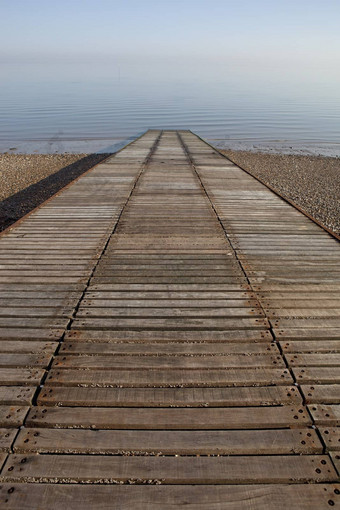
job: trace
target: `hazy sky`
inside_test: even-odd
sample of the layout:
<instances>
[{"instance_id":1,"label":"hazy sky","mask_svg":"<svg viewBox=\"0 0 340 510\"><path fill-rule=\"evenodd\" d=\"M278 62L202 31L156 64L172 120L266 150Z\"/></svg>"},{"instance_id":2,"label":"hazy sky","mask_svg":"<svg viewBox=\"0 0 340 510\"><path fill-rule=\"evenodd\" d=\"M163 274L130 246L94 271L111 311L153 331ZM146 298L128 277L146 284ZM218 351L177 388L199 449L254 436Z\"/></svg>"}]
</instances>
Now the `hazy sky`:
<instances>
[{"instance_id":1,"label":"hazy sky","mask_svg":"<svg viewBox=\"0 0 340 510\"><path fill-rule=\"evenodd\" d=\"M0 136L15 138L92 137L128 136L156 126L189 127L213 139L240 138L331 140L338 139L340 98L340 0L0 0L0 115L3 121Z\"/></svg>"},{"instance_id":2,"label":"hazy sky","mask_svg":"<svg viewBox=\"0 0 340 510\"><path fill-rule=\"evenodd\" d=\"M273 61L277 63L290 61L314 66L339 67L340 47L340 0L28 0L0 0L0 56L2 60L51 57L87 60L108 58L165 58L222 59L232 61L236 59L255 62Z\"/></svg>"}]
</instances>

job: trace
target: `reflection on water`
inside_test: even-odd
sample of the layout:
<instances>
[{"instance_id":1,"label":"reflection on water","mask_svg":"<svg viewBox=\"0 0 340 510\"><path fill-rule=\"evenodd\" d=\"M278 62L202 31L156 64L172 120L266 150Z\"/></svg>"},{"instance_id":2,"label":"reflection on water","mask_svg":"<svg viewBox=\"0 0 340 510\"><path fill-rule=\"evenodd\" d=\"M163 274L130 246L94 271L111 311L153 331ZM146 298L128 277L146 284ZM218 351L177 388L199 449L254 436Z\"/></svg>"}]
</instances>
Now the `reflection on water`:
<instances>
[{"instance_id":1,"label":"reflection on water","mask_svg":"<svg viewBox=\"0 0 340 510\"><path fill-rule=\"evenodd\" d=\"M340 92L337 86L306 76L304 81L299 75L289 75L274 69L263 74L255 69L238 67L231 68L217 63L203 65L154 62L119 64L78 65L75 69L71 64L31 65L7 65L2 67L0 107L0 151L11 149L46 152L115 150L130 138L142 133L149 128L190 129L218 146L241 148L263 147L272 148L281 146L314 150L340 152L337 145L340 141Z\"/></svg>"}]
</instances>

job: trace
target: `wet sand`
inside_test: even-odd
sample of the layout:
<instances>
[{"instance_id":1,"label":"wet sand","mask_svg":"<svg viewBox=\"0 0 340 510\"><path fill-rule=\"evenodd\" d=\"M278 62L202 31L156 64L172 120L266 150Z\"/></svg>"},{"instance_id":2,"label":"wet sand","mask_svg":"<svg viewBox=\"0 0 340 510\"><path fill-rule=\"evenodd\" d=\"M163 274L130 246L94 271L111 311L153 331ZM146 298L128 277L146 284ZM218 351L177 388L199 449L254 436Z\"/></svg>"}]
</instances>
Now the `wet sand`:
<instances>
[{"instance_id":1,"label":"wet sand","mask_svg":"<svg viewBox=\"0 0 340 510\"><path fill-rule=\"evenodd\" d=\"M284 196L300 206L316 219L335 232L340 233L340 158L260 153L254 152L225 150L221 152L255 176L260 178ZM68 154L30 155L0 154L0 221L0 231L40 204L84 172L104 159L109 154Z\"/></svg>"},{"instance_id":2,"label":"wet sand","mask_svg":"<svg viewBox=\"0 0 340 510\"><path fill-rule=\"evenodd\" d=\"M334 232L340 234L340 158L319 156L272 154L243 151L221 150L220 152L227 156L230 160L237 164L272 187L282 196L289 199L306 211L314 218Z\"/></svg>"}]
</instances>

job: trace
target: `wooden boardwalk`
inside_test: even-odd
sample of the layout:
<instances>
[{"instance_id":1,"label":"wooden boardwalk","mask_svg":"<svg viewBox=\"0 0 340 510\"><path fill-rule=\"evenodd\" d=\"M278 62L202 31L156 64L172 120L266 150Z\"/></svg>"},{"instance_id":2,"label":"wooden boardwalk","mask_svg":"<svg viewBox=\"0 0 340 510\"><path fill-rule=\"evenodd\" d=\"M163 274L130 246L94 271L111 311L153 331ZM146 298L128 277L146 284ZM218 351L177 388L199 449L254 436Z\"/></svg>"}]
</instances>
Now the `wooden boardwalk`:
<instances>
[{"instance_id":1,"label":"wooden boardwalk","mask_svg":"<svg viewBox=\"0 0 340 510\"><path fill-rule=\"evenodd\" d=\"M337 240L189 131L149 131L120 152L94 168L5 233L0 240L0 401L1 452L0 509L171 509L178 508L215 510L316 509L340 508L340 485L336 485L340 466L340 254Z\"/></svg>"}]
</instances>

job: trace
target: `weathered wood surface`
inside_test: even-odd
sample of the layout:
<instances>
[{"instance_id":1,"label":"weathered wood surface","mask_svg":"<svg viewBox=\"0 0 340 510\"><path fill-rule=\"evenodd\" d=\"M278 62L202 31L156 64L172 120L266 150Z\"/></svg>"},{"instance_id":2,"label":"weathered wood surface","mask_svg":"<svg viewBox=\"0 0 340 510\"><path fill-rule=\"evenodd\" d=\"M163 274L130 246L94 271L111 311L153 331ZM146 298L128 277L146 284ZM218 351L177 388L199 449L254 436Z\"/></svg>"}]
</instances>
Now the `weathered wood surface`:
<instances>
[{"instance_id":1,"label":"weathered wood surface","mask_svg":"<svg viewBox=\"0 0 340 510\"><path fill-rule=\"evenodd\" d=\"M39 506L53 510L67 509L71 501L73 510L91 510L95 508L115 510L128 510L132 508L136 510L160 510L169 510L184 507L188 510L195 510L199 508L203 510L261 510L269 508L284 510L295 508L302 510L308 510L314 507L320 510L328 510L333 503L338 505L339 493L339 487L333 484L320 484L299 485L283 484L269 485L265 484L239 485L208 485L202 486L164 485L125 486L117 485L104 485L44 484L36 484L4 483L0 489L0 496L6 503L6 508L12 509L24 508L28 510L36 510Z\"/></svg>"},{"instance_id":2,"label":"weathered wood surface","mask_svg":"<svg viewBox=\"0 0 340 510\"><path fill-rule=\"evenodd\" d=\"M314 481L324 482L334 480L336 474L329 457L325 455L311 455L229 456L211 457L203 456L197 457L177 456L134 456L62 455L38 455L16 454L9 457L4 468L7 480L15 482L23 479L37 482L41 481L92 482L116 483L123 482L148 483L187 484L259 483L304 483Z\"/></svg>"},{"instance_id":3,"label":"weathered wood surface","mask_svg":"<svg viewBox=\"0 0 340 510\"><path fill-rule=\"evenodd\" d=\"M75 368L59 370L53 368L49 372L47 379L49 386L68 386L113 387L189 387L223 387L246 386L261 386L266 385L285 386L291 384L291 375L287 369L265 368L256 365L257 368L234 367L208 370L204 367L194 369L189 367L153 368L147 368L143 370L138 367L132 370L112 369L103 369L80 370ZM138 363L138 356L135 363Z\"/></svg>"},{"instance_id":4,"label":"weathered wood surface","mask_svg":"<svg viewBox=\"0 0 340 510\"><path fill-rule=\"evenodd\" d=\"M9 508L171 508L176 507L220 509L327 508L338 504L339 488L327 482L338 481L340 370L340 256L338 243L307 218L190 132L150 131L115 155L97 166L8 231L0 238L0 451L1 474L0 505Z\"/></svg>"},{"instance_id":5,"label":"weathered wood surface","mask_svg":"<svg viewBox=\"0 0 340 510\"><path fill-rule=\"evenodd\" d=\"M209 430L224 429L251 429L292 428L303 427L313 424L304 407L290 406L281 406L279 407L258 407L187 409L165 408L161 409L127 408L84 408L43 407L31 409L25 423L30 427L98 429L104 429L181 430L205 429ZM332 411L333 417L337 411Z\"/></svg>"}]
</instances>

